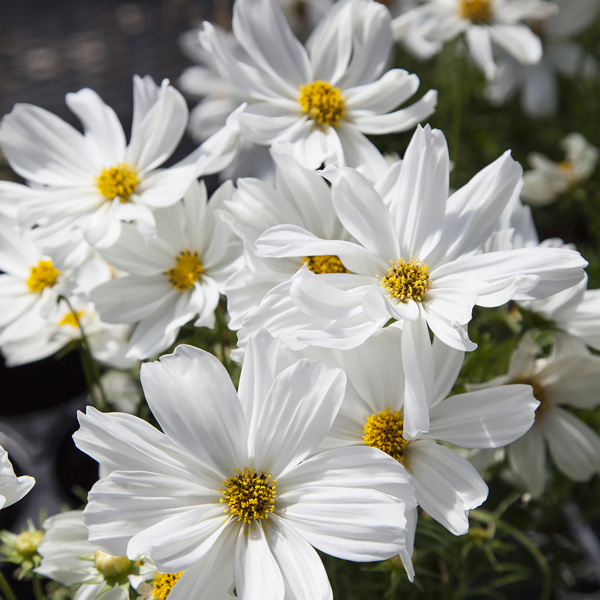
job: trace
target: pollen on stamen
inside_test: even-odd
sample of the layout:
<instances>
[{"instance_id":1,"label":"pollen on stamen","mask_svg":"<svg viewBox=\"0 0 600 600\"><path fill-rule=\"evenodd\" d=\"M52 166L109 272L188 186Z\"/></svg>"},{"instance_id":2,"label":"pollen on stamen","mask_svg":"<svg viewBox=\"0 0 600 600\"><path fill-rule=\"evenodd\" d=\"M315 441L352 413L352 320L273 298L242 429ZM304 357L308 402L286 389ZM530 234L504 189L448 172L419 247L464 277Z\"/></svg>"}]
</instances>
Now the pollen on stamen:
<instances>
[{"instance_id":1,"label":"pollen on stamen","mask_svg":"<svg viewBox=\"0 0 600 600\"><path fill-rule=\"evenodd\" d=\"M270 513L274 512L277 481L273 480L272 475L263 472L259 475L254 468L244 467L243 471L240 469L235 471L234 476L226 479L220 492L225 497L220 499L220 503L228 503L225 512L237 516L238 520L247 523L259 519L268 519Z\"/></svg>"},{"instance_id":2,"label":"pollen on stamen","mask_svg":"<svg viewBox=\"0 0 600 600\"><path fill-rule=\"evenodd\" d=\"M366 445L377 448L386 453L399 462L404 462L404 452L408 443L403 437L403 413L397 410L393 411L388 407L387 409L380 411L369 416L365 424L364 429L363 441Z\"/></svg>"},{"instance_id":3,"label":"pollen on stamen","mask_svg":"<svg viewBox=\"0 0 600 600\"><path fill-rule=\"evenodd\" d=\"M176 257L176 266L167 270L166 273L169 285L180 291L184 291L193 287L195 283L199 280L204 270L203 266L200 262L197 251L190 252L187 248Z\"/></svg>"},{"instance_id":4,"label":"pollen on stamen","mask_svg":"<svg viewBox=\"0 0 600 600\"><path fill-rule=\"evenodd\" d=\"M74 313L70 311L65 314L58 324L59 327L68 326L75 328L79 328L79 323L84 313L83 309Z\"/></svg>"},{"instance_id":5,"label":"pollen on stamen","mask_svg":"<svg viewBox=\"0 0 600 600\"><path fill-rule=\"evenodd\" d=\"M307 263L307 268L312 272L316 274L341 273L347 273L349 272L345 267L339 257L334 255L317 255L313 256L308 256L302 257L303 263Z\"/></svg>"},{"instance_id":6,"label":"pollen on stamen","mask_svg":"<svg viewBox=\"0 0 600 600\"><path fill-rule=\"evenodd\" d=\"M152 597L153 600L166 600L173 587L183 573L183 571L176 573L157 573L153 580Z\"/></svg>"},{"instance_id":7,"label":"pollen on stamen","mask_svg":"<svg viewBox=\"0 0 600 600\"><path fill-rule=\"evenodd\" d=\"M42 292L45 288L54 286L59 275L60 275L60 271L54 267L51 260L40 260L36 266L31 267L30 275L26 282L26 284L30 292Z\"/></svg>"},{"instance_id":8,"label":"pollen on stamen","mask_svg":"<svg viewBox=\"0 0 600 600\"><path fill-rule=\"evenodd\" d=\"M475 24L483 24L489 22L492 17L492 0L460 0L460 13L462 17L469 20Z\"/></svg>"},{"instance_id":9,"label":"pollen on stamen","mask_svg":"<svg viewBox=\"0 0 600 600\"><path fill-rule=\"evenodd\" d=\"M131 195L136 189L140 182L138 177L136 168L125 163L121 163L108 169L103 169L100 174L96 178L96 185L101 195L110 200L118 197L122 203L128 202Z\"/></svg>"},{"instance_id":10,"label":"pollen on stamen","mask_svg":"<svg viewBox=\"0 0 600 600\"><path fill-rule=\"evenodd\" d=\"M412 258L408 263L402 257L395 262L390 261L391 268L389 269L384 277L377 276L381 281L381 285L388 293L388 298L397 298L402 301L406 301L410 299L417 301L421 301L429 288L429 267L420 260Z\"/></svg>"},{"instance_id":11,"label":"pollen on stamen","mask_svg":"<svg viewBox=\"0 0 600 600\"><path fill-rule=\"evenodd\" d=\"M300 94L298 100L304 112L317 123L326 126L337 126L346 112L345 105L345 99L342 95L340 89L324 81L318 80L309 84L300 86Z\"/></svg>"}]
</instances>

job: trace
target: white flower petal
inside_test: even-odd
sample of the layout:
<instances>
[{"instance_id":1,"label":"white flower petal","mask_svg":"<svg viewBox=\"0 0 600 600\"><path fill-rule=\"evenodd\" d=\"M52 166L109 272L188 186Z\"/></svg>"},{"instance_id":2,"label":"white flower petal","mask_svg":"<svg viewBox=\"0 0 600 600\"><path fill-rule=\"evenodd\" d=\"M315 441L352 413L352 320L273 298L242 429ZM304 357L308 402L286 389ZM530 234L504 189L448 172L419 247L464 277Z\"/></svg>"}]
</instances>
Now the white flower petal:
<instances>
[{"instance_id":1,"label":"white flower petal","mask_svg":"<svg viewBox=\"0 0 600 600\"><path fill-rule=\"evenodd\" d=\"M160 361L142 364L141 379L147 401L154 415L168 437L186 448L194 455L209 459L224 476L233 476L234 470L244 467L246 460L246 427L244 422L242 408L228 373L218 359L206 352L190 346L181 345L176 348L175 353L161 357Z\"/></svg>"},{"instance_id":2,"label":"white flower petal","mask_svg":"<svg viewBox=\"0 0 600 600\"><path fill-rule=\"evenodd\" d=\"M526 434L508 447L508 460L510 468L517 478L520 484L535 498L540 496L544 490L546 479L546 452L542 430L537 423Z\"/></svg>"}]
</instances>

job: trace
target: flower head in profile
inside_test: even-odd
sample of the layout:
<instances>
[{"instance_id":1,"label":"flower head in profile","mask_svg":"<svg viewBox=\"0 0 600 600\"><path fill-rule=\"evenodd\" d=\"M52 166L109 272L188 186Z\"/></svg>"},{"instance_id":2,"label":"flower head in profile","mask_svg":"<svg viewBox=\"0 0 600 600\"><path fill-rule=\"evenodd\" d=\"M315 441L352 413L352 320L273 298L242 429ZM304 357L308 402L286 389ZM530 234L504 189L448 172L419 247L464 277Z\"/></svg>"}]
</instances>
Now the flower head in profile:
<instances>
[{"instance_id":1,"label":"flower head in profile","mask_svg":"<svg viewBox=\"0 0 600 600\"><path fill-rule=\"evenodd\" d=\"M82 510L74 510L55 515L44 522L45 533L38 547L42 560L35 572L71 588L76 588L74 600L104 599L109 600L128 600L130 587L136 588L146 579L154 575L153 565L141 557L131 560L124 556L116 556L105 553L88 541L88 532L83 521Z\"/></svg>"},{"instance_id":2,"label":"flower head in profile","mask_svg":"<svg viewBox=\"0 0 600 600\"><path fill-rule=\"evenodd\" d=\"M524 184L522 192L522 197L524 201L533 206L544 206L550 204L571 188L579 186L589 178L596 168L599 156L598 148L589 143L580 133L573 132L562 140L561 145L565 152L565 161L555 162L540 153L533 153L527 158L534 169L524 172Z\"/></svg>"},{"instance_id":3,"label":"flower head in profile","mask_svg":"<svg viewBox=\"0 0 600 600\"><path fill-rule=\"evenodd\" d=\"M433 113L437 99L437 93L431 90L419 101L404 108L398 108L416 92L419 82L417 77L401 69L387 69L393 43L390 14L383 5L365 0L348 0L335 4L315 29L304 47L294 36L275 0L237 0L234 6L233 31L244 54L240 59L231 52L229 45L220 33L207 22L201 35L201 43L212 55L222 77L238 88L249 100L240 117L241 135L257 144L268 145L281 141L292 143L294 155L309 168L315 168L324 162L360 166L376 171L382 164L383 158L366 136L406 131Z\"/></svg>"},{"instance_id":4,"label":"flower head in profile","mask_svg":"<svg viewBox=\"0 0 600 600\"><path fill-rule=\"evenodd\" d=\"M557 12L558 6L545 0L427 0L424 4L399 17L394 27L405 35L412 29L418 33L419 38L427 40L432 44L448 41L464 33L471 57L489 81L497 76L497 67L493 54L493 45L497 45L521 63L534 64L540 60L543 52L541 40L526 23L533 20L537 21L545 19Z\"/></svg>"},{"instance_id":5,"label":"flower head in profile","mask_svg":"<svg viewBox=\"0 0 600 600\"><path fill-rule=\"evenodd\" d=\"M534 396L540 403L535 414L535 423L525 435L507 447L509 468L521 486L535 497L539 497L544 491L547 479L546 460L546 448L557 469L573 481L587 481L595 474L600 473L600 438L595 431L568 409L594 409L600 402L597 391L600 383L600 358L590 352L582 342L565 333L556 333L555 341L549 356L541 357L542 349L529 334L523 338L513 354L506 374L471 388L476 389L499 389L505 384L522 383L532 386Z\"/></svg>"},{"instance_id":6,"label":"flower head in profile","mask_svg":"<svg viewBox=\"0 0 600 600\"><path fill-rule=\"evenodd\" d=\"M104 414L90 408L79 416L81 427L74 437L78 447L98 460L106 476L93 486L84 515L91 542L112 554L129 556L148 555L162 573L183 573L171 590L169 600L203 597L225 597L233 585L239 598L263 598L267 589L271 598L333 598L323 565L312 546L324 552L353 561L383 560L400 553L405 546L405 508L415 505L398 463L376 448L345 448L316 453L342 403L346 378L342 371L294 357L264 332L251 341L242 370L238 394L221 362L207 352L184 345L158 362L142 364L142 383L147 401L164 434L139 418L120 413Z\"/></svg>"},{"instance_id":7,"label":"flower head in profile","mask_svg":"<svg viewBox=\"0 0 600 600\"><path fill-rule=\"evenodd\" d=\"M8 452L0 445L0 509L8 507L23 498L31 489L35 483L35 479L30 476L16 476L12 465L8 457Z\"/></svg>"}]
</instances>

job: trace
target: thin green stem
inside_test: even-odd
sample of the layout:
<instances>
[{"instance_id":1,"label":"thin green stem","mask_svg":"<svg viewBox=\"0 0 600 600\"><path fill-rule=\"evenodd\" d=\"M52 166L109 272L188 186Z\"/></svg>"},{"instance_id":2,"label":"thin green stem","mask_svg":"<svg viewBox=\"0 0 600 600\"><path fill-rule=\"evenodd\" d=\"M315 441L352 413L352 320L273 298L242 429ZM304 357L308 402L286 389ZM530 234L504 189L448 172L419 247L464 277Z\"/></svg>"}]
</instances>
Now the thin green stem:
<instances>
[{"instance_id":1,"label":"thin green stem","mask_svg":"<svg viewBox=\"0 0 600 600\"><path fill-rule=\"evenodd\" d=\"M64 301L67 305L73 316L81 333L81 352L82 364L87 384L91 394L99 410L108 410L110 406L102 384L100 371L91 351L88 339L82 326L79 316L72 306L67 297L60 295L58 301Z\"/></svg>"},{"instance_id":2,"label":"thin green stem","mask_svg":"<svg viewBox=\"0 0 600 600\"><path fill-rule=\"evenodd\" d=\"M42 585L40 576L34 573L33 578L33 587L34 593L36 600L45 600L45 594Z\"/></svg>"},{"instance_id":3,"label":"thin green stem","mask_svg":"<svg viewBox=\"0 0 600 600\"><path fill-rule=\"evenodd\" d=\"M0 569L0 590L5 600L18 600L12 589L8 581Z\"/></svg>"}]
</instances>

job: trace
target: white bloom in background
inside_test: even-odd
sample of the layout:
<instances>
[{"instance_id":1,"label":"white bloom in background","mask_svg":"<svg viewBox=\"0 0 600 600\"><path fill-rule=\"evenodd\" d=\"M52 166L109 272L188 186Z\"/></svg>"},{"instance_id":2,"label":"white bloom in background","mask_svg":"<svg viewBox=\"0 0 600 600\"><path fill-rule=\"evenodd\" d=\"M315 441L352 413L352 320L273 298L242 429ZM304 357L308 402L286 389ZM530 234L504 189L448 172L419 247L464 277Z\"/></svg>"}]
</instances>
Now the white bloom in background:
<instances>
[{"instance_id":1,"label":"white bloom in background","mask_svg":"<svg viewBox=\"0 0 600 600\"><path fill-rule=\"evenodd\" d=\"M11 464L7 453L1 445L0 448L0 509L8 507L23 498L31 489L35 483L35 479L30 476L23 476L17 477Z\"/></svg>"},{"instance_id":2,"label":"white bloom in background","mask_svg":"<svg viewBox=\"0 0 600 600\"><path fill-rule=\"evenodd\" d=\"M511 299L528 300L545 297L576 284L585 276L582 267L587 264L577 252L560 248L530 248L481 253L507 203L520 188L522 168L506 153L476 175L470 182L448 197L448 149L441 131L419 127L408 148L395 186L385 202L367 180L351 168L330 169L325 172L332 182L334 207L341 222L357 242L324 240L299 227L283 225L271 228L257 240L257 255L266 257L307 256L322 254L337 256L348 271L343 280L323 280L304 267L294 275L287 286L279 286L269 293L258 308L246 317L240 340L261 328L296 340L297 344L345 348L357 346L392 319L405 328L407 322L416 322L410 337L429 340L425 323L442 342L458 349L471 350L476 347L468 338L467 329L473 306L499 306Z\"/></svg>"},{"instance_id":3,"label":"white bloom in background","mask_svg":"<svg viewBox=\"0 0 600 600\"><path fill-rule=\"evenodd\" d=\"M575 132L568 135L562 140L561 145L565 152L565 160L557 163L538 153L531 153L527 158L533 169L524 173L524 184L521 196L524 201L533 206L544 206L553 202L562 194L586 181L592 174L597 166L599 155L599 150L588 142L580 133Z\"/></svg>"},{"instance_id":4,"label":"white bloom in background","mask_svg":"<svg viewBox=\"0 0 600 600\"><path fill-rule=\"evenodd\" d=\"M43 317L39 315L28 317L39 319L39 326L27 336L22 335L13 327L10 335L5 334L0 336L0 347L7 366L12 367L29 363L51 356L72 342L81 340L83 330L88 341L93 358L101 364L123 369L131 367L134 360L124 358L131 328L126 325L116 325L103 323L93 304L78 296L69 296L69 302L73 310L63 301L56 303Z\"/></svg>"},{"instance_id":5,"label":"white bloom in background","mask_svg":"<svg viewBox=\"0 0 600 600\"><path fill-rule=\"evenodd\" d=\"M446 42L463 33L472 58L488 80L494 79L498 73L493 54L493 45L497 45L522 64L536 64L541 58L543 53L541 40L525 23L532 20L539 21L557 13L558 8L555 4L542 0L430 0L400 18L402 22L395 27L404 32L407 19L410 26L415 28L419 35L433 42Z\"/></svg>"},{"instance_id":6,"label":"white bloom in background","mask_svg":"<svg viewBox=\"0 0 600 600\"><path fill-rule=\"evenodd\" d=\"M342 371L295 358L264 332L251 342L241 373L239 396L222 364L209 353L184 345L158 362L142 364L141 380L148 403L164 434L139 418L124 414L103 414L90 407L80 418L81 429L73 435L77 446L97 460L108 475L93 486L84 515L91 541L109 552L132 557L146 553L162 572L183 572L170 593L169 600L225 597L234 584L238 598L263 598L266 590L272 598L333 598L326 572L313 547L338 557L359 562L390 558L405 549L405 509L415 506L408 485L399 473L398 463L375 448L344 448L314 454L334 420L344 396L346 377ZM382 487L395 497L375 491Z\"/></svg>"},{"instance_id":7,"label":"white bloom in background","mask_svg":"<svg viewBox=\"0 0 600 600\"><path fill-rule=\"evenodd\" d=\"M534 65L524 65L508 56L498 57L498 75L495 80L488 82L485 92L489 100L496 105L503 104L520 92L521 107L528 116L535 118L549 117L558 110L558 97L557 74L571 79L579 75L590 78L597 74L597 64L592 56L584 53L582 47L570 39L591 26L595 21L600 9L600 3L595 0L554 0L560 8L559 12L545 20L529 24L541 38L543 45L543 55L540 61Z\"/></svg>"},{"instance_id":8,"label":"white bloom in background","mask_svg":"<svg viewBox=\"0 0 600 600\"><path fill-rule=\"evenodd\" d=\"M50 258L42 254L34 244L19 232L16 222L5 215L0 221L0 271L4 271L0 276L0 348L5 342L20 340L37 334L44 325L47 317L54 310L59 294L67 295L72 287L71 272L57 269Z\"/></svg>"},{"instance_id":9,"label":"white bloom in background","mask_svg":"<svg viewBox=\"0 0 600 600\"><path fill-rule=\"evenodd\" d=\"M403 466L414 489L417 502L427 513L457 536L468 531L468 510L480 505L487 497L487 486L468 461L438 441L449 442L465 448L496 448L510 443L525 433L533 425L535 409L538 405L529 386L519 385L463 394L448 397L463 362L463 352L452 349L436 341L433 346L433 356L420 348L414 358L415 362L430 360L432 366L419 407L413 405L409 407L403 391L406 383L402 357L401 331L395 328L385 328L356 349L343 351L309 348L304 353L311 358L320 358L328 365L344 369L348 376L345 399L329 433L322 444L323 449L362 445L373 446L386 452ZM429 430L414 437L406 435L407 410L426 410L429 414L430 425ZM414 514L413 533L417 522Z\"/></svg>"},{"instance_id":10,"label":"white bloom in background","mask_svg":"<svg viewBox=\"0 0 600 600\"><path fill-rule=\"evenodd\" d=\"M126 357L142 359L157 354L173 343L182 325L195 318L194 326L213 327L215 312L224 283L241 251L229 227L216 214L232 191L232 184L223 184L208 201L205 184L193 182L183 200L172 206L156 210L157 236L146 240L134 225L123 224L120 237L112 247L102 250L105 259L126 275L107 282L94 289L90 295L103 321L116 324L123 323L135 324Z\"/></svg>"},{"instance_id":11,"label":"white bloom in background","mask_svg":"<svg viewBox=\"0 0 600 600\"><path fill-rule=\"evenodd\" d=\"M42 558L40 565L34 570L38 573L71 588L78 587L73 600L128 600L130 584L134 589L153 572L153 568L137 556L135 561L123 556L113 556L102 551L88 541L88 531L84 524L82 510L75 510L54 515L44 522L45 534L37 549Z\"/></svg>"},{"instance_id":12,"label":"white bloom in background","mask_svg":"<svg viewBox=\"0 0 600 600\"><path fill-rule=\"evenodd\" d=\"M267 145L282 141L290 143L297 159L310 168L318 168L323 161L362 167L375 171L381 168L382 156L365 135L406 131L433 113L437 99L437 93L431 90L419 101L405 108L395 110L415 93L419 84L418 78L400 69L386 70L393 44L390 16L385 6L363 0L349 0L334 5L309 38L305 48L293 35L279 7L274 0L239 0L234 5L233 32L247 56L242 59L236 57L223 37L211 24L205 23L200 41L212 55L222 77L252 99L241 112L239 122L242 135L256 144Z\"/></svg>"},{"instance_id":13,"label":"white bloom in background","mask_svg":"<svg viewBox=\"0 0 600 600\"><path fill-rule=\"evenodd\" d=\"M600 473L600 438L594 431L571 412L562 407L564 405L578 409L594 409L600 402L598 391L600 384L600 357L591 354L583 343L565 333L557 333L552 351L547 358L538 358L542 351L529 334L525 335L511 358L507 374L470 388L500 389L496 386L514 383L524 383L532 386L534 395L540 404L536 411L534 424L528 433L508 447L508 465L522 487L538 498L543 492L546 484L546 445L555 466L569 478L576 481L586 481L596 473Z\"/></svg>"},{"instance_id":14,"label":"white bloom in background","mask_svg":"<svg viewBox=\"0 0 600 600\"><path fill-rule=\"evenodd\" d=\"M180 164L164 169L159 168L173 153L185 131L189 111L182 95L165 80L158 87L149 76L142 78L135 76L132 132L129 144L114 110L105 104L95 92L87 88L66 96L67 105L82 122L84 134L48 111L30 104L18 104L0 123L0 143L9 165L32 186L24 188L19 210L20 225L24 230L37 225L36 234L44 239L45 248L61 247L71 234L84 236L89 243L108 245L117 238L121 221L134 221L146 231L153 229L155 222L151 208L171 205L182 198L190 183L202 173L214 172L223 167L220 153L224 148L212 142L202 147Z\"/></svg>"}]
</instances>

